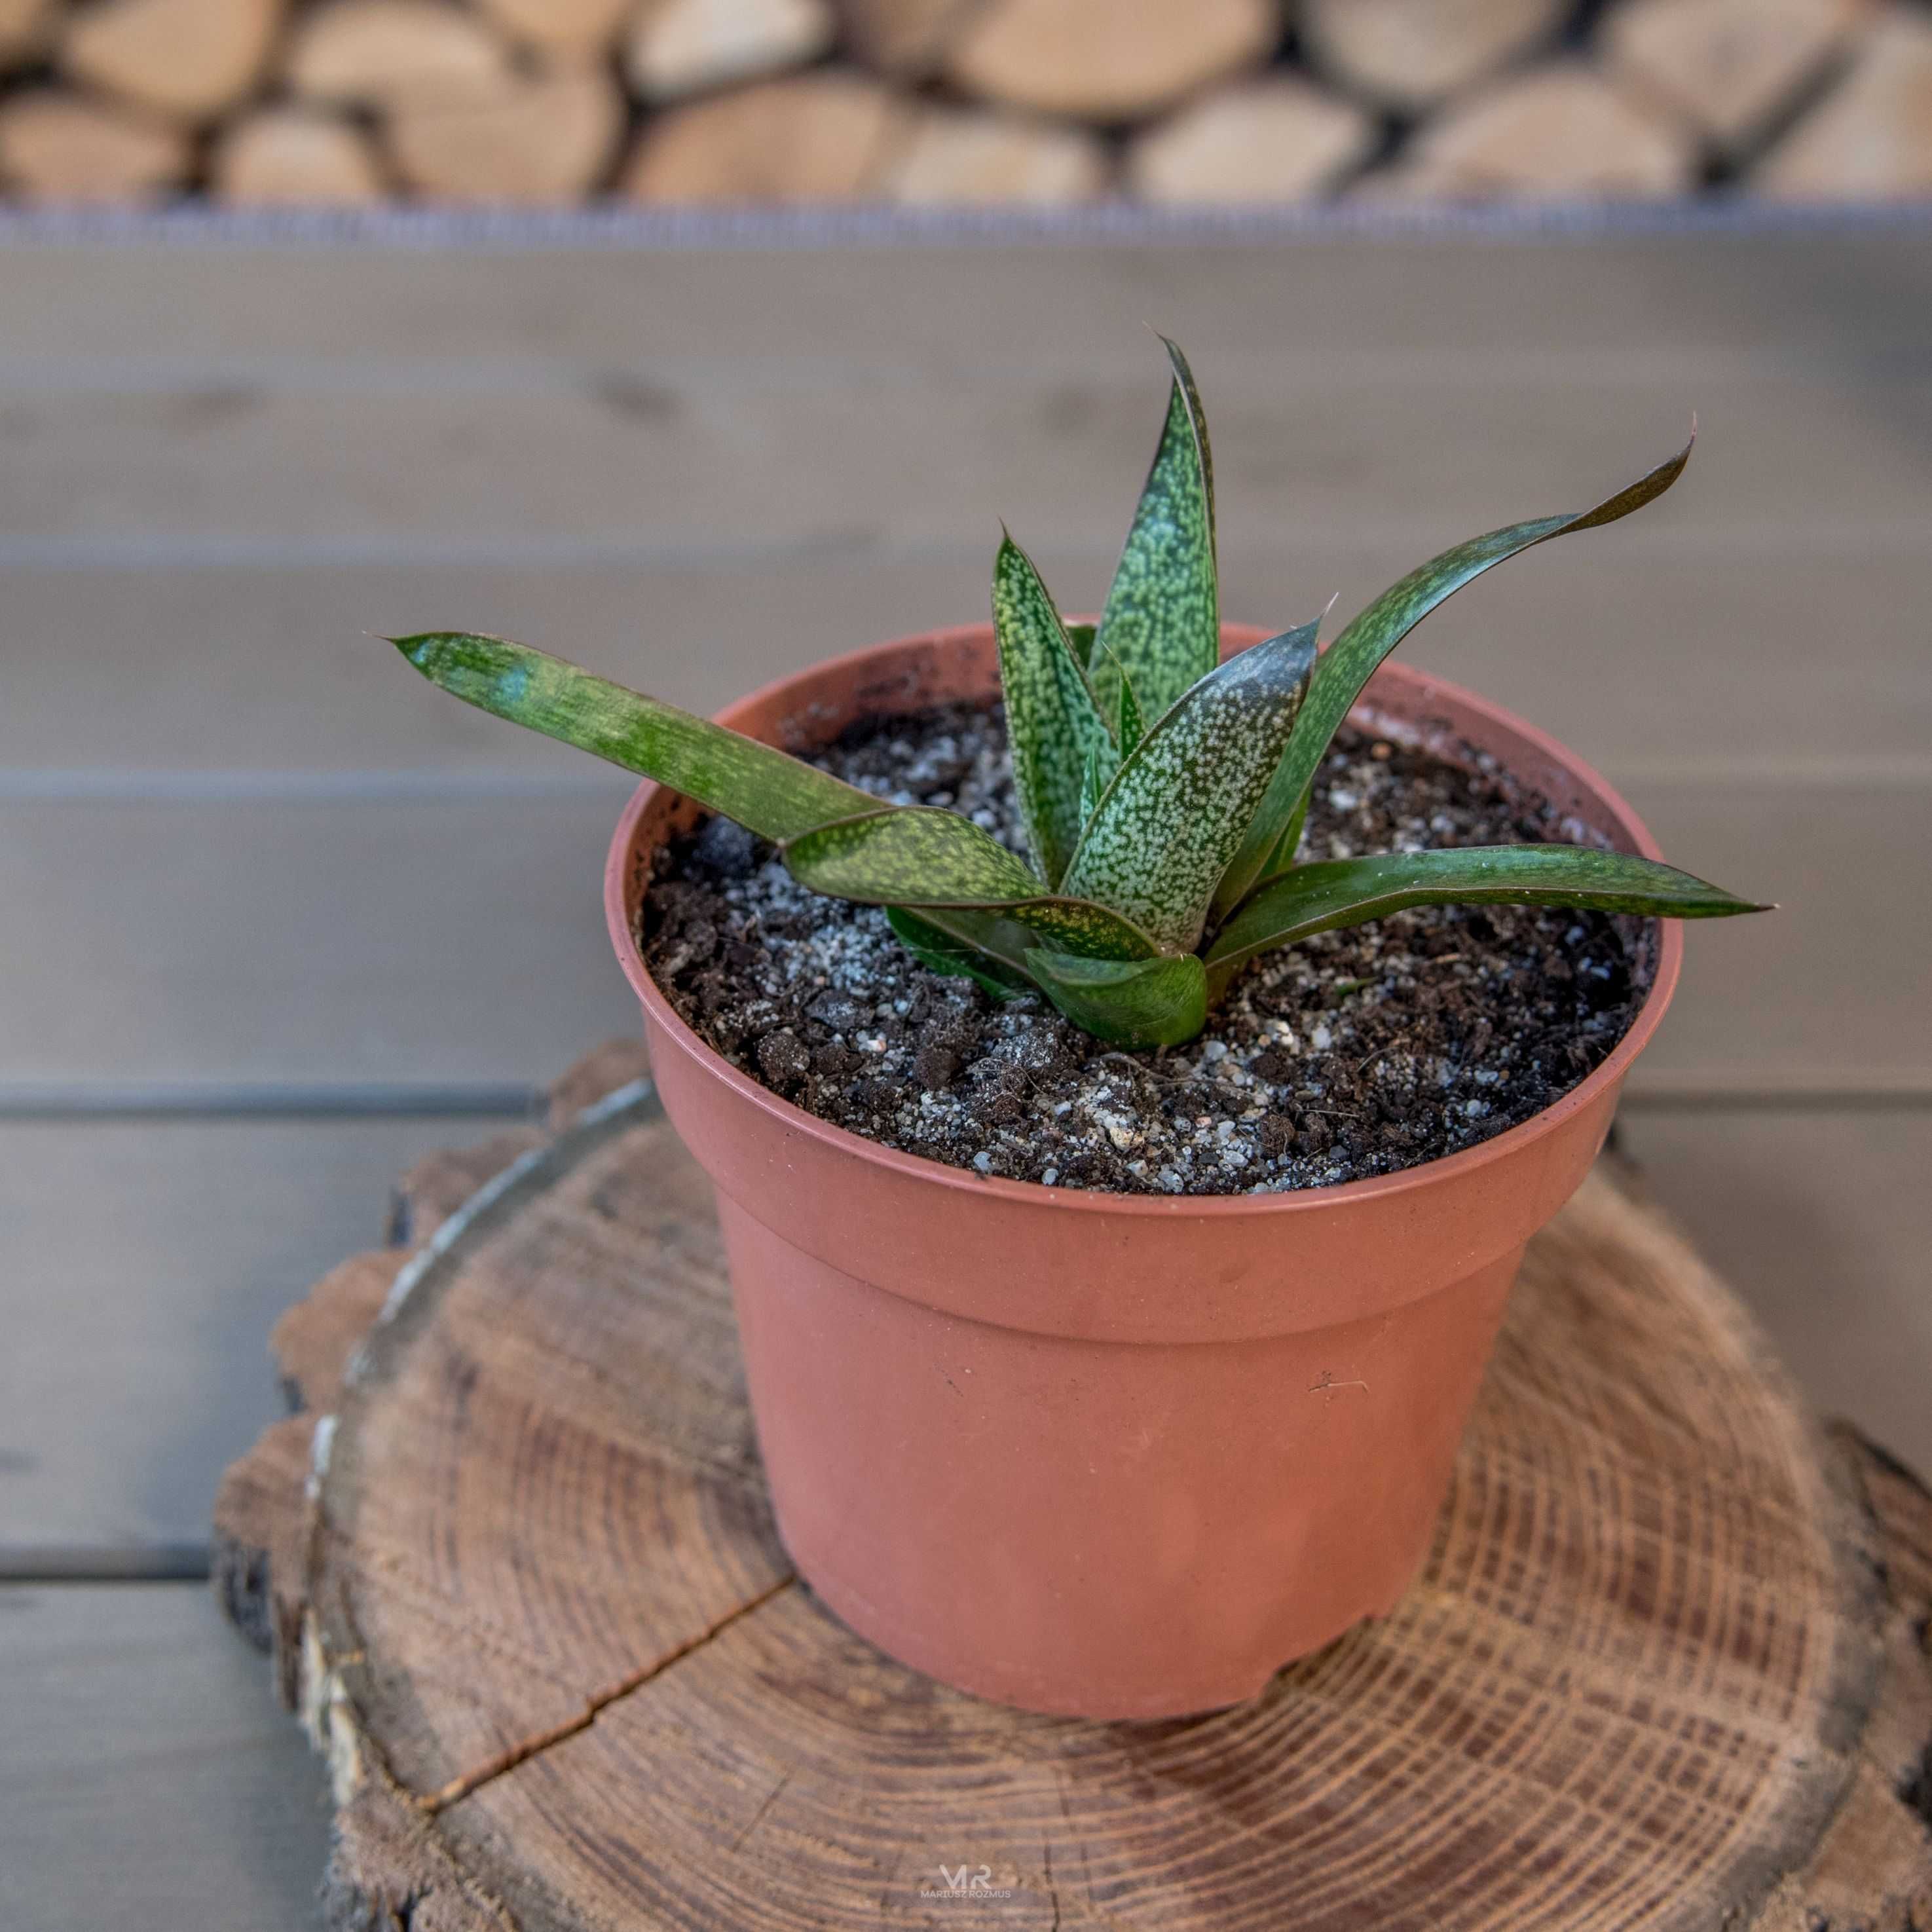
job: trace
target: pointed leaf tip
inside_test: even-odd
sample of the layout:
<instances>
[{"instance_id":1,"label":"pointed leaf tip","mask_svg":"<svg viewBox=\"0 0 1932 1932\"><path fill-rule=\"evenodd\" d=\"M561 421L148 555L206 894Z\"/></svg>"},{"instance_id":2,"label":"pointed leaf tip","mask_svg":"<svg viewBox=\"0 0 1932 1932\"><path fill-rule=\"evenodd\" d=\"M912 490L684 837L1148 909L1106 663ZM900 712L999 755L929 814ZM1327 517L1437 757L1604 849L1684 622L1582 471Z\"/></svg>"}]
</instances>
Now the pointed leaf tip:
<instances>
[{"instance_id":1,"label":"pointed leaf tip","mask_svg":"<svg viewBox=\"0 0 1932 1932\"><path fill-rule=\"evenodd\" d=\"M420 673L441 688L484 711L577 746L623 768L662 782L764 837L780 840L826 821L881 808L878 800L783 752L613 682L532 647L479 633L430 632L392 640Z\"/></svg>"},{"instance_id":2,"label":"pointed leaf tip","mask_svg":"<svg viewBox=\"0 0 1932 1932\"><path fill-rule=\"evenodd\" d=\"M1491 904L1586 908L1612 913L1689 919L1732 916L1768 910L1676 868L1633 855L1570 844L1525 844L1434 849L1297 865L1258 889L1217 935L1208 956L1219 982L1245 960L1320 932L1363 923L1416 905Z\"/></svg>"},{"instance_id":3,"label":"pointed leaf tip","mask_svg":"<svg viewBox=\"0 0 1932 1932\"><path fill-rule=\"evenodd\" d=\"M1112 647L1149 718L1158 717L1217 662L1220 639L1211 447L1192 373L1178 344L1162 336L1174 374L1162 430L1109 592L1100 626L1100 644ZM1113 714L1113 689L1103 668L1095 683L1104 710Z\"/></svg>"},{"instance_id":4,"label":"pointed leaf tip","mask_svg":"<svg viewBox=\"0 0 1932 1932\"><path fill-rule=\"evenodd\" d=\"M1695 434L1681 451L1624 488L1582 513L1559 513L1502 527L1442 552L1387 590L1344 627L1317 664L1300 716L1275 779L1216 898L1216 914L1228 918L1246 894L1291 865L1312 782L1330 743L1374 671L1423 619L1460 589L1495 566L1553 537L1612 523L1653 501L1674 484L1688 462Z\"/></svg>"}]
</instances>

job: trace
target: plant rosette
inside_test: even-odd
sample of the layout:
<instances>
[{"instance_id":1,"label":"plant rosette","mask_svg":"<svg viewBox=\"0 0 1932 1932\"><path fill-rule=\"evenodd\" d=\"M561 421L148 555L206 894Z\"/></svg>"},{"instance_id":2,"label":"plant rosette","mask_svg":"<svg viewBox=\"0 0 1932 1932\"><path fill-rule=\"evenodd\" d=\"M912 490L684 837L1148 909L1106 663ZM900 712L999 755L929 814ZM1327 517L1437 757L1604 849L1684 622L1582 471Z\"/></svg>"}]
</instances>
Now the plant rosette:
<instances>
[{"instance_id":1,"label":"plant rosette","mask_svg":"<svg viewBox=\"0 0 1932 1932\"><path fill-rule=\"evenodd\" d=\"M1316 622L1272 636L1220 624L1211 454L1190 371L1170 344L1174 377L1160 444L1100 622L1069 625L1010 536L994 562L992 623L902 640L781 680L707 722L509 640L444 632L395 640L415 668L454 695L645 775L610 850L605 901L613 941L638 995L665 1108L716 1186L752 1403L780 1531L804 1578L847 1623L897 1658L956 1686L1037 1711L1115 1719L1184 1714L1252 1696L1279 1667L1394 1606L1420 1564L1525 1245L1577 1186L1604 1141L1623 1079L1668 1005L1683 946L1679 921L1760 909L1670 866L1615 792L1556 742L1478 698L1386 662L1423 616L1487 569L1544 541L1612 522L1654 500L1682 472L1688 449L1588 511L1512 524L1441 554L1377 598L1318 655ZM861 1138L789 1103L716 1052L686 1024L646 967L638 935L658 855L710 809L777 843L793 876L818 892L886 908L893 934L922 964L1004 997L1034 993L1097 1040L1142 1049L1192 1040L1250 958L1416 904L1554 904L1642 916L1643 1003L1609 1057L1543 1112L1478 1144L1395 1173L1290 1192L1132 1196L984 1177ZM1490 758L1595 843L1504 844L1304 861L1301 836L1318 767L1349 716L1456 763ZM1025 856L955 812L888 803L802 760L854 724L1003 698Z\"/></svg>"}]
</instances>

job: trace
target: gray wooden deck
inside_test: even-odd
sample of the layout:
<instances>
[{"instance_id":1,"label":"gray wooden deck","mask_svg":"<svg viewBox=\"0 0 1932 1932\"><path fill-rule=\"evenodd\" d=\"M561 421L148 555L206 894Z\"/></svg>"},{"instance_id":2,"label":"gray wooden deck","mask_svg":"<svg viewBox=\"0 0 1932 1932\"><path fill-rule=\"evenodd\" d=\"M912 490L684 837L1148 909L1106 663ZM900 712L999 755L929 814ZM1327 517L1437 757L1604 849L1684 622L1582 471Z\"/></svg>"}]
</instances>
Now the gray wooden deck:
<instances>
[{"instance_id":1,"label":"gray wooden deck","mask_svg":"<svg viewBox=\"0 0 1932 1932\"><path fill-rule=\"evenodd\" d=\"M1303 236L1262 243L623 250L8 243L0 252L0 1923L42 1932L248 1932L308 1924L326 1833L319 1775L192 1575L218 1472L275 1409L263 1341L274 1314L342 1253L380 1238L388 1180L420 1151L481 1135L584 1046L632 1022L602 931L597 874L622 780L439 698L367 634L447 622L511 632L700 707L829 650L981 612L998 518L1009 519L1072 605L1099 598L1157 418L1162 366L1143 321L1188 344L1216 427L1229 614L1284 622L1364 597L1442 544L1507 519L1583 502L1664 454L1697 411L1701 446L1685 485L1634 523L1544 549L1464 594L1408 648L1569 738L1623 785L1682 863L1784 904L1775 920L1694 932L1682 1002L1635 1082L1625 1126L1660 1192L1749 1296L1806 1385L1911 1459L1932 1463L1928 846L1932 834L1932 260L1928 230L1521 240Z\"/></svg>"}]
</instances>

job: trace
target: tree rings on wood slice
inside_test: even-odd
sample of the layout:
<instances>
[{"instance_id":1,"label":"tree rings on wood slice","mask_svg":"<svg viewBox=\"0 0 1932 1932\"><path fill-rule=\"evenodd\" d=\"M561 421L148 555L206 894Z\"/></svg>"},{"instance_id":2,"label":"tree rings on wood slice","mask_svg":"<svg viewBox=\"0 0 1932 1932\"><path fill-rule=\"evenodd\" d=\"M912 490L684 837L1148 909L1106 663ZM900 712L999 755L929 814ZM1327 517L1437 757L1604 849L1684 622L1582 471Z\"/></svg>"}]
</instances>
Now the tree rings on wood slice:
<instances>
[{"instance_id":1,"label":"tree rings on wood slice","mask_svg":"<svg viewBox=\"0 0 1932 1932\"><path fill-rule=\"evenodd\" d=\"M1192 1720L1107 1725L1019 1714L953 1692L898 1666L840 1626L794 1576L770 1518L736 1358L724 1267L706 1187L640 1079L590 1100L636 1064L622 1054L566 1078L562 1126L449 1211L454 1163L428 1166L404 1191L424 1247L397 1270L369 1261L335 1271L277 1336L290 1382L336 1404L283 1426L231 1473L220 1508L224 1594L283 1658L282 1679L332 1761L340 1813L333 1884L341 1922L458 1931L961 1925L1311 1932L1715 1927L1799 1932L1852 1920L1898 1932L1932 1901L1932 1838L1916 1808L1932 1705L1921 1628L1932 1580L1932 1502L1909 1474L1853 1439L1827 1444L1728 1294L1660 1217L1600 1172L1532 1246L1424 1575L1394 1614L1284 1671L1252 1703Z\"/></svg>"}]
</instances>

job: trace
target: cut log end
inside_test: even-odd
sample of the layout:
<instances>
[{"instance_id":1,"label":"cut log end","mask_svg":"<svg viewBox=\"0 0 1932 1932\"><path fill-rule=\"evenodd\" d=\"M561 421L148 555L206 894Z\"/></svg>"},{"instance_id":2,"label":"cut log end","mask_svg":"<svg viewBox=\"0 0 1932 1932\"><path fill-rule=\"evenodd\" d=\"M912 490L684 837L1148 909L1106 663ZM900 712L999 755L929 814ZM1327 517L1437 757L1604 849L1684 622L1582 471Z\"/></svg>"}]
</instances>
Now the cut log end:
<instances>
[{"instance_id":1,"label":"cut log end","mask_svg":"<svg viewBox=\"0 0 1932 1932\"><path fill-rule=\"evenodd\" d=\"M1932 1678L1920 1633L1932 1598L1932 1498L1910 1474L1846 1431L1827 1450L1740 1311L1666 1225L1599 1176L1534 1244L1423 1581L1392 1616L1283 1672L1254 1704L1197 1721L1126 1730L1028 1718L956 1694L903 1670L845 1631L791 1577L758 1478L709 1191L646 1094L600 1107L640 1066L629 1045L604 1051L559 1083L560 1134L480 1202L458 1198L530 1146L531 1135L423 1164L406 1188L439 1248L342 1374L352 1312L370 1309L397 1257L346 1263L277 1334L291 1377L338 1406L320 1437L312 1412L277 1426L230 1474L218 1510L218 1588L231 1616L273 1644L284 1686L331 1754L341 1808L330 1888L341 1922L476 1932L642 1923L812 1928L929 1923L949 1866L980 1867L1017 1923L1102 1922L1124 1932L1275 1923L1282 1898L1300 1900L1298 1928L1424 1922L1452 1892L1470 1926L1561 1932L1618 1921L1813 1932L1822 1924L1904 1928L1932 1898L1932 1846L1917 1782L1932 1739ZM1630 1917L1638 1886L1670 1909Z\"/></svg>"}]
</instances>

